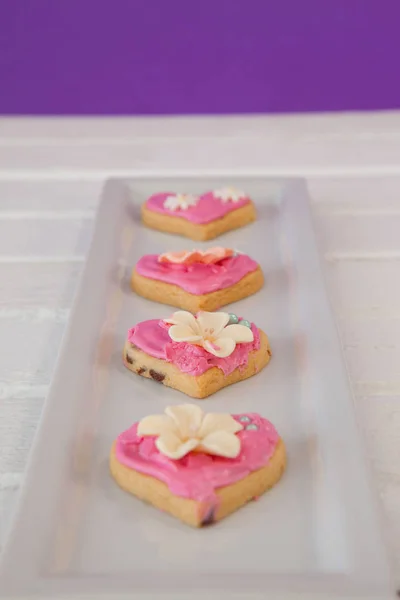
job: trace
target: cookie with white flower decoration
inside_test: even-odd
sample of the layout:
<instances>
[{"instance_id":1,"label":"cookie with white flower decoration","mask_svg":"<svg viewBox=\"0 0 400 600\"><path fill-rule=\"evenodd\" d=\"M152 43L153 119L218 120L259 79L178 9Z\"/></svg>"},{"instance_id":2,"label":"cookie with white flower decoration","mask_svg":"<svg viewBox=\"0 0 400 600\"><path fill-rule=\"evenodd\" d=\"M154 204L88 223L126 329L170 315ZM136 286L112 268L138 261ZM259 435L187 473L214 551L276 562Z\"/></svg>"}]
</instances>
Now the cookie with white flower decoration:
<instances>
[{"instance_id":1,"label":"cookie with white flower decoration","mask_svg":"<svg viewBox=\"0 0 400 600\"><path fill-rule=\"evenodd\" d=\"M201 311L195 315L186 311L177 311L169 318L162 320L154 319L141 322L129 330L123 353L124 364L130 370L137 374L178 390L194 398L204 399L222 388L255 375L267 365L272 354L266 334L253 323L232 313Z\"/></svg>"},{"instance_id":2,"label":"cookie with white flower decoration","mask_svg":"<svg viewBox=\"0 0 400 600\"><path fill-rule=\"evenodd\" d=\"M253 499L257 499L279 481L285 469L286 463L285 446L274 426L266 419L255 413L231 414L206 414L197 406L186 404L166 408L164 414L145 417L120 435L113 444L110 456L110 472L121 488L160 509L195 527L202 527L221 520Z\"/></svg>"},{"instance_id":3,"label":"cookie with white flower decoration","mask_svg":"<svg viewBox=\"0 0 400 600\"><path fill-rule=\"evenodd\" d=\"M202 194L198 196L187 194L167 192L154 194L142 205L142 220L145 225L154 229L184 236L194 240L202 241L212 239L228 231L239 228L255 220L256 214L254 203L248 195L241 191L231 187L227 187Z\"/></svg>"},{"instance_id":4,"label":"cookie with white flower decoration","mask_svg":"<svg viewBox=\"0 0 400 600\"><path fill-rule=\"evenodd\" d=\"M131 282L133 290L138 294L148 299L177 307L194 313L201 310L212 311L252 295L262 288L264 281L263 273L259 264L247 255L229 248L215 247L204 251L200 250L169 252L158 255L152 254L141 257L133 270Z\"/></svg>"}]
</instances>

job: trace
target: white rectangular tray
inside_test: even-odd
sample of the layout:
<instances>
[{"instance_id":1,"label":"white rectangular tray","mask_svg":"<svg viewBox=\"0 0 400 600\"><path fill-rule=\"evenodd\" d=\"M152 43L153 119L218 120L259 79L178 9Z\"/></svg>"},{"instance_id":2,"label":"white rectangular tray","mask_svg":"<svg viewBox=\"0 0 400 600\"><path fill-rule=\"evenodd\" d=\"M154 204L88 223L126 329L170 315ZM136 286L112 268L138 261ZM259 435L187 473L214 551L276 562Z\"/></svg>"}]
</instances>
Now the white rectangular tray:
<instances>
[{"instance_id":1,"label":"white rectangular tray","mask_svg":"<svg viewBox=\"0 0 400 600\"><path fill-rule=\"evenodd\" d=\"M377 511L359 441L352 400L335 327L323 283L304 183L297 180L279 182L268 179L242 178L228 181L208 179L109 181L100 206L93 241L38 434L19 509L0 568L0 597L83 598L250 598L390 598L391 587ZM122 365L121 351L128 328L140 320L170 316L172 308L140 299L130 291L128 280L132 266L142 254L194 247L193 242L144 228L139 221L139 205L153 192L168 189L195 193L230 183L246 190L256 201L260 219L248 227L224 235L216 242L246 252L260 262L266 277L266 287L259 293L230 308L268 332L274 354L269 366L257 376L223 390L201 403L203 409L221 412L257 411L273 421L288 446L288 469L281 482L270 492L215 526L201 530L192 529L121 491L108 474L108 453L113 440L123 430L148 413L160 413L169 404L191 401L180 393L129 373Z\"/></svg>"}]
</instances>

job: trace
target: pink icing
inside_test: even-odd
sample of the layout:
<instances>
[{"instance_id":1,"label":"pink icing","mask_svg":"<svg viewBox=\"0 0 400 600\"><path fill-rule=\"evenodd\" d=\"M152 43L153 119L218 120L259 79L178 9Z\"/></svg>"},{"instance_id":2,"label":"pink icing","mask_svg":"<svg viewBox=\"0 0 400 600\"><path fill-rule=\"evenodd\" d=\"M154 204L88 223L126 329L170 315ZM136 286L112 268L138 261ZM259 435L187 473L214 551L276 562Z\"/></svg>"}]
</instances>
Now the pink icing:
<instances>
[{"instance_id":1,"label":"pink icing","mask_svg":"<svg viewBox=\"0 0 400 600\"><path fill-rule=\"evenodd\" d=\"M232 459L193 452L178 460L172 460L160 453L155 446L155 436L142 437L137 434L137 423L118 437L116 444L116 458L122 464L141 473L154 477L165 483L173 494L215 506L217 502L216 489L236 482L266 465L273 454L280 438L274 426L255 412L232 416L243 425L244 429L237 434L241 443L241 450L238 458Z\"/></svg>"},{"instance_id":2,"label":"pink icing","mask_svg":"<svg viewBox=\"0 0 400 600\"><path fill-rule=\"evenodd\" d=\"M247 274L254 271L258 268L258 263L245 254L226 258L214 264L203 264L199 263L189 264L183 264L163 262L158 262L158 255L145 255L138 262L136 266L136 270L138 274L147 278L161 281L178 286L187 292L196 295L200 295L209 293L232 286L242 279Z\"/></svg>"},{"instance_id":3,"label":"pink icing","mask_svg":"<svg viewBox=\"0 0 400 600\"><path fill-rule=\"evenodd\" d=\"M254 335L253 342L237 344L235 349L231 355L225 358L220 358L208 353L203 347L185 342L175 342L169 337L168 330L169 326L162 321L156 319L140 322L128 332L128 341L149 355L173 363L180 371L194 376L198 376L215 366L221 369L226 376L237 368L243 368L247 365L249 353L260 348L260 338L258 329L253 323L251 327Z\"/></svg>"},{"instance_id":4,"label":"pink icing","mask_svg":"<svg viewBox=\"0 0 400 600\"><path fill-rule=\"evenodd\" d=\"M205 224L221 218L230 212L239 208L247 204L251 201L249 197L243 198L236 202L230 201L224 203L221 199L215 197L212 192L208 192L200 196L196 206L191 206L185 210L180 209L172 210L164 207L164 202L167 197L175 194L171 191L166 193L160 193L152 195L146 202L146 209L171 216L180 217L197 224Z\"/></svg>"}]
</instances>

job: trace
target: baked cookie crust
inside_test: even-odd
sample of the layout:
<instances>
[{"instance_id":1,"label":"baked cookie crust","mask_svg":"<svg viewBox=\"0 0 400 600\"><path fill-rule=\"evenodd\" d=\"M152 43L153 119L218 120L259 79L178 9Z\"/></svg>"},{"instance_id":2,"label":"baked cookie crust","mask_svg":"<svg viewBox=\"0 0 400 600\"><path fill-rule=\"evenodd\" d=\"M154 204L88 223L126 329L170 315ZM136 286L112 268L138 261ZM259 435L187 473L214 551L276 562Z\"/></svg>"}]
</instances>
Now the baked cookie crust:
<instances>
[{"instance_id":1,"label":"baked cookie crust","mask_svg":"<svg viewBox=\"0 0 400 600\"><path fill-rule=\"evenodd\" d=\"M147 299L157 302L177 307L190 312L195 313L201 310L206 311L214 311L224 306L238 301L256 293L264 286L264 278L262 270L259 266L256 270L247 274L239 281L231 286L212 292L201 295L196 295L186 291L177 285L142 276L134 269L132 273L131 282L132 289L139 295Z\"/></svg>"},{"instance_id":2,"label":"baked cookie crust","mask_svg":"<svg viewBox=\"0 0 400 600\"><path fill-rule=\"evenodd\" d=\"M228 231L240 228L256 220L256 210L253 202L249 201L247 204L229 212L221 218L215 220L205 224L199 224L193 223L184 218L172 216L149 210L145 204L141 207L142 221L147 227L168 233L180 235L191 239L195 241L204 241L213 239Z\"/></svg>"},{"instance_id":3,"label":"baked cookie crust","mask_svg":"<svg viewBox=\"0 0 400 600\"><path fill-rule=\"evenodd\" d=\"M194 527L199 528L221 520L236 511L250 501L259 497L275 485L281 477L286 467L286 452L284 442L280 438L273 454L265 466L251 473L242 479L230 485L215 489L218 500L218 505L210 506L195 500L181 497L172 494L167 485L156 478L139 472L125 466L117 460L114 443L111 450L109 462L111 474L120 487L140 499Z\"/></svg>"},{"instance_id":4,"label":"baked cookie crust","mask_svg":"<svg viewBox=\"0 0 400 600\"><path fill-rule=\"evenodd\" d=\"M172 363L151 356L127 341L124 346L123 355L123 362L130 371L182 392L193 398L203 399L225 387L253 376L263 369L269 362L272 354L267 335L259 328L260 340L260 348L249 353L247 365L243 367L238 367L227 376L219 367L213 367L198 376L187 374L181 371Z\"/></svg>"}]
</instances>

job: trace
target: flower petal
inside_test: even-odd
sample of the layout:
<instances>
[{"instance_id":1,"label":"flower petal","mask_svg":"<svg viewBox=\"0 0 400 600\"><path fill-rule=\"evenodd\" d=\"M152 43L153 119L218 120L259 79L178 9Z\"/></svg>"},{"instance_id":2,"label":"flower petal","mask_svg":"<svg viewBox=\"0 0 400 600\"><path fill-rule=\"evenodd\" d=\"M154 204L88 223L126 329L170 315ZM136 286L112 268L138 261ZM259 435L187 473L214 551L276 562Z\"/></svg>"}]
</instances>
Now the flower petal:
<instances>
[{"instance_id":1,"label":"flower petal","mask_svg":"<svg viewBox=\"0 0 400 600\"><path fill-rule=\"evenodd\" d=\"M233 256L233 250L228 248L220 247L214 247L205 251L203 254L202 262L206 264L210 264L218 262L225 258Z\"/></svg>"},{"instance_id":2,"label":"flower petal","mask_svg":"<svg viewBox=\"0 0 400 600\"><path fill-rule=\"evenodd\" d=\"M180 459L198 446L199 440L195 439L190 439L183 443L179 436L170 431L157 438L155 444L157 448L161 453L170 458L175 460Z\"/></svg>"},{"instance_id":3,"label":"flower petal","mask_svg":"<svg viewBox=\"0 0 400 600\"><path fill-rule=\"evenodd\" d=\"M176 210L178 207L179 209L179 201L176 196L169 196L164 200L163 205L164 207L170 210Z\"/></svg>"},{"instance_id":4,"label":"flower petal","mask_svg":"<svg viewBox=\"0 0 400 600\"><path fill-rule=\"evenodd\" d=\"M236 346L235 341L230 338L218 337L213 343L208 340L204 340L202 345L206 351L220 358L224 358L231 355L234 350Z\"/></svg>"},{"instance_id":5,"label":"flower petal","mask_svg":"<svg viewBox=\"0 0 400 600\"><path fill-rule=\"evenodd\" d=\"M158 258L158 262L175 263L184 263L187 259L192 253L193 252L189 251L183 250L185 251L171 252L167 252L159 255Z\"/></svg>"},{"instance_id":6,"label":"flower petal","mask_svg":"<svg viewBox=\"0 0 400 600\"><path fill-rule=\"evenodd\" d=\"M202 262L202 251L198 250L194 250L192 251L187 253L187 256L185 260L185 264L191 264L198 263Z\"/></svg>"},{"instance_id":7,"label":"flower petal","mask_svg":"<svg viewBox=\"0 0 400 600\"><path fill-rule=\"evenodd\" d=\"M209 335L216 336L222 331L229 321L229 314L224 312L210 312L202 311L197 314L197 321L200 328L201 333L205 338Z\"/></svg>"},{"instance_id":8,"label":"flower petal","mask_svg":"<svg viewBox=\"0 0 400 600\"><path fill-rule=\"evenodd\" d=\"M194 196L190 194L183 194L179 195L179 202L187 208L187 207L196 205L198 201L198 197Z\"/></svg>"},{"instance_id":9,"label":"flower petal","mask_svg":"<svg viewBox=\"0 0 400 600\"><path fill-rule=\"evenodd\" d=\"M201 425L204 415L204 414L201 408L195 405L189 404L184 404L182 405L166 407L165 411L166 415L173 420L178 430L180 435L183 439L188 438L193 438L198 436L198 431Z\"/></svg>"},{"instance_id":10,"label":"flower petal","mask_svg":"<svg viewBox=\"0 0 400 600\"><path fill-rule=\"evenodd\" d=\"M166 431L170 431L177 432L178 430L175 423L173 419L166 415L151 415L142 419L138 424L137 431L138 435L157 435L155 436L163 435Z\"/></svg>"},{"instance_id":11,"label":"flower petal","mask_svg":"<svg viewBox=\"0 0 400 600\"><path fill-rule=\"evenodd\" d=\"M220 431L224 431L230 433L236 433L243 429L243 425L237 421L229 414L225 414L207 413L204 417L198 432L198 435L201 439L205 437L214 432Z\"/></svg>"},{"instance_id":12,"label":"flower petal","mask_svg":"<svg viewBox=\"0 0 400 600\"><path fill-rule=\"evenodd\" d=\"M164 319L164 322L174 325L185 325L191 328L194 332L199 333L199 326L196 319L193 314L187 311L176 311L170 318Z\"/></svg>"},{"instance_id":13,"label":"flower petal","mask_svg":"<svg viewBox=\"0 0 400 600\"><path fill-rule=\"evenodd\" d=\"M241 446L239 438L235 434L224 431L220 431L211 433L201 440L201 443L197 449L216 456L222 456L228 458L236 458L240 453Z\"/></svg>"},{"instance_id":14,"label":"flower petal","mask_svg":"<svg viewBox=\"0 0 400 600\"><path fill-rule=\"evenodd\" d=\"M224 188L213 192L214 197L221 199L222 202L227 202L231 201L236 202L246 197L245 193L232 187L227 187L229 188Z\"/></svg>"},{"instance_id":15,"label":"flower petal","mask_svg":"<svg viewBox=\"0 0 400 600\"><path fill-rule=\"evenodd\" d=\"M216 340L217 345L221 338L228 337L232 339L237 343L252 342L254 339L254 335L251 328L238 324L227 325L223 330L218 336L218 340Z\"/></svg>"},{"instance_id":16,"label":"flower petal","mask_svg":"<svg viewBox=\"0 0 400 600\"><path fill-rule=\"evenodd\" d=\"M201 341L202 337L194 332L190 327L183 325L172 325L168 330L169 337L176 342L187 342L192 343Z\"/></svg>"}]
</instances>

